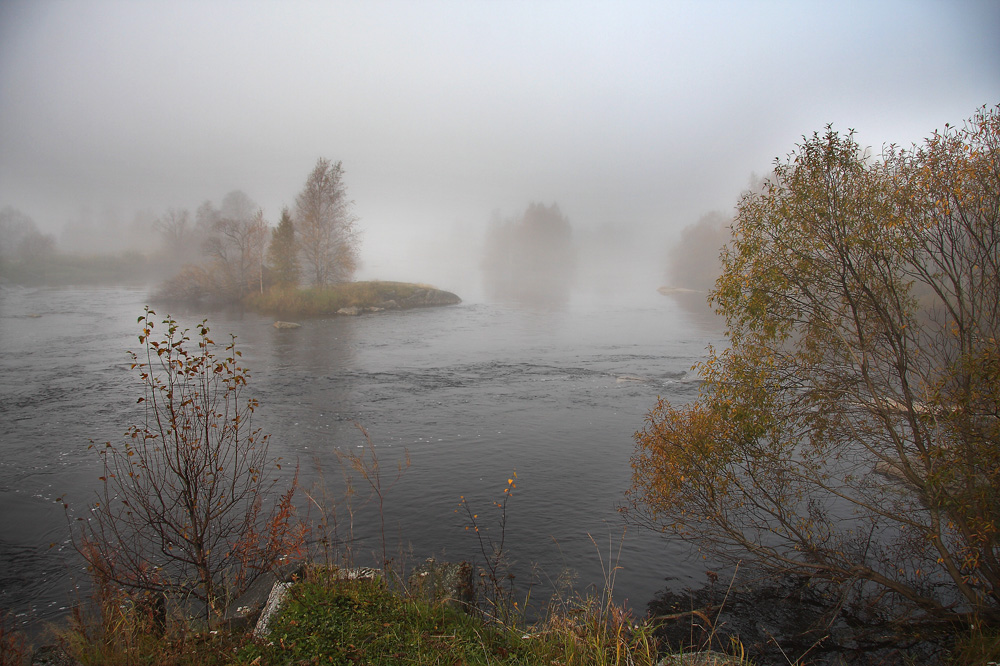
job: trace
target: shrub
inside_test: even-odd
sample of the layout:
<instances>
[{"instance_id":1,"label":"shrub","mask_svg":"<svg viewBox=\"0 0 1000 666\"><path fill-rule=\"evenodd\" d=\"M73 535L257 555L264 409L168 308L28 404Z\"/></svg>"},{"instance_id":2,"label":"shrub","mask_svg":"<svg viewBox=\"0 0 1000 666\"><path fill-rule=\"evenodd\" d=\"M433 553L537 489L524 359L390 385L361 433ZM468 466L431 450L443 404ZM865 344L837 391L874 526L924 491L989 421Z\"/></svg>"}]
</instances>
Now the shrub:
<instances>
[{"instance_id":1,"label":"shrub","mask_svg":"<svg viewBox=\"0 0 1000 666\"><path fill-rule=\"evenodd\" d=\"M241 363L234 336L220 357L204 321L196 330L194 351L189 333L168 316L163 337L155 338L152 309L140 316L142 355L130 354L143 388L137 402L145 407L142 423L129 427L124 442L95 445L103 462L102 486L75 543L101 585L121 586L138 594L172 593L202 601L210 625L226 596L236 596L264 571L299 552L305 530L295 519L292 501L298 474L280 496L272 496L278 480L269 476L281 465L268 457L268 437L251 423L258 401L244 396L250 373Z\"/></svg>"}]
</instances>

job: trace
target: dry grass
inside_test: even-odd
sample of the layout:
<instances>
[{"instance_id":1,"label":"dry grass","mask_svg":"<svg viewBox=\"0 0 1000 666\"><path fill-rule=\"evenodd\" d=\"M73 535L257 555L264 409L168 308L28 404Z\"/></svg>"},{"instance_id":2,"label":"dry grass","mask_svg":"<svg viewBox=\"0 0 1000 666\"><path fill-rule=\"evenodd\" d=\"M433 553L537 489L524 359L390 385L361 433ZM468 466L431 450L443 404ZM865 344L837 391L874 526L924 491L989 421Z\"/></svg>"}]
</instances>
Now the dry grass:
<instances>
[{"instance_id":1,"label":"dry grass","mask_svg":"<svg viewBox=\"0 0 1000 666\"><path fill-rule=\"evenodd\" d=\"M407 298L420 289L434 289L428 285L411 283L380 281L366 281L362 282L347 282L324 287L306 288L274 288L264 294L251 294L247 300L247 305L257 311L284 317L312 317L336 314L341 308L360 307L377 307L389 301L399 301Z\"/></svg>"}]
</instances>

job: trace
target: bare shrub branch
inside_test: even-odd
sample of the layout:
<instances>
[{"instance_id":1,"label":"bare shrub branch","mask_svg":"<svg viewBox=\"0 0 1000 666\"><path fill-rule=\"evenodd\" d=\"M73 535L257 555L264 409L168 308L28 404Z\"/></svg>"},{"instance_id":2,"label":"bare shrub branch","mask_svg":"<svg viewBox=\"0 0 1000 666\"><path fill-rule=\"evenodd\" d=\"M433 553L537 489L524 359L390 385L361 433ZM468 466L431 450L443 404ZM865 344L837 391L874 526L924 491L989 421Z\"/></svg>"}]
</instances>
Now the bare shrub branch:
<instances>
[{"instance_id":1,"label":"bare shrub branch","mask_svg":"<svg viewBox=\"0 0 1000 666\"><path fill-rule=\"evenodd\" d=\"M193 338L168 316L162 336L154 334L154 312L148 308L139 318L141 355L130 352L133 369L138 372L143 391L137 402L145 407L142 422L129 428L122 443L95 444L104 466L97 498L75 541L99 584L114 585L141 592L163 592L192 597L204 603L209 622L226 597L238 596L257 577L275 565L299 553L305 529L295 518L292 499L297 486L298 472L285 491L271 500L278 481L274 474L281 466L268 456L268 436L252 425L257 400L244 395L250 375L233 338L221 351L211 338L206 322L198 326Z\"/></svg>"}]
</instances>

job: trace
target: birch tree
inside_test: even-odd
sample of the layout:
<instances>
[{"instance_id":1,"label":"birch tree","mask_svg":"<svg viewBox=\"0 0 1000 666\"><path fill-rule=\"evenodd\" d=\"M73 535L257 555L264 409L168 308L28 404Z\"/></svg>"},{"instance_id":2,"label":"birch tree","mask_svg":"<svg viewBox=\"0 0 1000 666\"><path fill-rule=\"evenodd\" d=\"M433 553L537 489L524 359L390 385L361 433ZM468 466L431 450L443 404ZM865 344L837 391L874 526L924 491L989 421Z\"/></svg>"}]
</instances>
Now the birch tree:
<instances>
[{"instance_id":1,"label":"birch tree","mask_svg":"<svg viewBox=\"0 0 1000 666\"><path fill-rule=\"evenodd\" d=\"M263 212L241 191L233 191L224 198L221 212L216 217L212 224L212 232L205 244L205 251L213 260L213 273L216 277L216 290L232 301L238 301L254 290L262 293L264 284L264 261L269 234L269 227L263 216Z\"/></svg>"},{"instance_id":2,"label":"birch tree","mask_svg":"<svg viewBox=\"0 0 1000 666\"><path fill-rule=\"evenodd\" d=\"M360 238L355 226L357 219L353 213L353 202L347 199L346 185L343 180L344 171L341 162L332 163L328 160L320 158L309 176L303 189L296 198L294 221L306 279L317 287L350 280L356 270Z\"/></svg>"}]
</instances>

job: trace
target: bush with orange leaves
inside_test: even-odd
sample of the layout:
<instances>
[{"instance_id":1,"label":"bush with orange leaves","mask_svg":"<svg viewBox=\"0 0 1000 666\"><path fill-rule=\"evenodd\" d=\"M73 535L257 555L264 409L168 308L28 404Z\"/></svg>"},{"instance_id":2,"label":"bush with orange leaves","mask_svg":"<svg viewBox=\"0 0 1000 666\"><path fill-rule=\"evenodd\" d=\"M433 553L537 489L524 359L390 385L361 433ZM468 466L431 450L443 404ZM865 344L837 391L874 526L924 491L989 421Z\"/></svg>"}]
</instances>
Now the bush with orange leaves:
<instances>
[{"instance_id":1,"label":"bush with orange leaves","mask_svg":"<svg viewBox=\"0 0 1000 666\"><path fill-rule=\"evenodd\" d=\"M982 109L961 128L949 126L912 149L886 148L879 158L830 128L807 139L784 161L779 161L762 191L744 194L733 221L731 242L722 252L724 271L710 297L727 324L728 349L710 352L701 367L704 380L697 402L680 408L661 400L636 436L629 514L634 520L681 535L721 559L750 561L772 571L801 576L830 586L866 618L1000 620L1000 217L1000 106Z\"/></svg>"}]
</instances>

